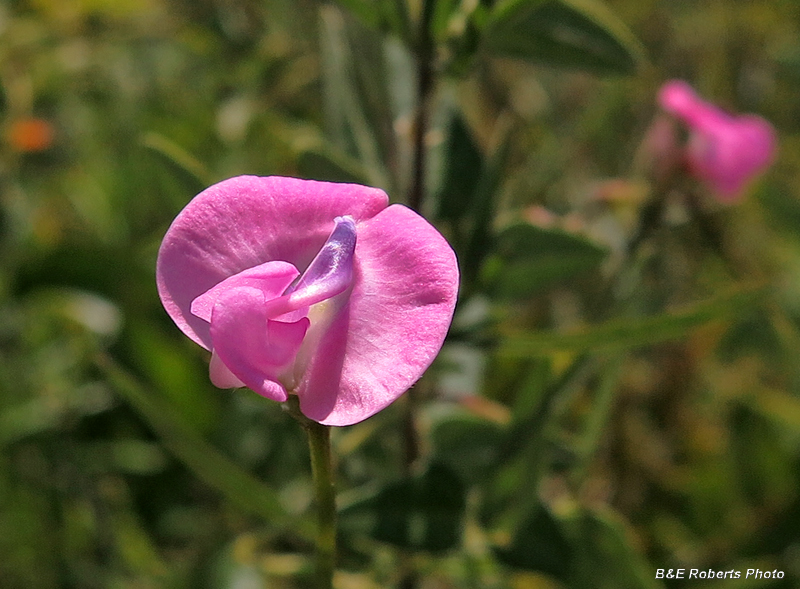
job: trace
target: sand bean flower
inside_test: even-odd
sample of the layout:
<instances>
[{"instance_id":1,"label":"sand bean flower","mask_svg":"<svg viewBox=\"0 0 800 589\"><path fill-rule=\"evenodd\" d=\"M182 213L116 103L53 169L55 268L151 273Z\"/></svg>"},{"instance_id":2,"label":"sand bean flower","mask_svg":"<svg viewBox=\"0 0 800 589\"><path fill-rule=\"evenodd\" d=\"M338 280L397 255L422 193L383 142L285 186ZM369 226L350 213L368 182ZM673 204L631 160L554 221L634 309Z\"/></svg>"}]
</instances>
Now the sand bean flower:
<instances>
[{"instance_id":1,"label":"sand bean flower","mask_svg":"<svg viewBox=\"0 0 800 589\"><path fill-rule=\"evenodd\" d=\"M712 104L701 99L687 83L679 80L668 81L661 89L658 99L662 108L685 124L689 132L689 137L685 155L687 163L693 174L707 185L721 202L733 202L739 199L753 180L762 174L774 161L776 150L776 139L773 127L764 119L753 114L732 115Z\"/></svg>"},{"instance_id":2,"label":"sand bean flower","mask_svg":"<svg viewBox=\"0 0 800 589\"><path fill-rule=\"evenodd\" d=\"M210 378L220 388L245 386L274 401L285 402L289 394L297 394L302 413L324 425L349 425L368 418L394 401L422 375L439 351L451 322L458 288L458 270L454 252L437 230L418 214L401 205L389 205L385 192L369 187L274 177L242 176L219 182L197 195L178 215L164 237L157 260L157 286L163 305L178 327L193 341L211 351Z\"/></svg>"}]
</instances>

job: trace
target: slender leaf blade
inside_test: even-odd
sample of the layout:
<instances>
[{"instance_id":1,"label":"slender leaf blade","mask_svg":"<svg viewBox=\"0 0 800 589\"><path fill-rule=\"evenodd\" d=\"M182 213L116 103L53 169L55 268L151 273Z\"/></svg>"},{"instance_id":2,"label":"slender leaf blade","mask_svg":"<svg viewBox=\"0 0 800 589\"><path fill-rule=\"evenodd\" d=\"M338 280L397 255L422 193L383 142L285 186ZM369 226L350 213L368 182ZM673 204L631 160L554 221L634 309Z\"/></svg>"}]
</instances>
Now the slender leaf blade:
<instances>
[{"instance_id":1,"label":"slender leaf blade","mask_svg":"<svg viewBox=\"0 0 800 589\"><path fill-rule=\"evenodd\" d=\"M631 543L630 534L625 521L618 513L610 509L591 510L587 509L577 513L574 522L577 534L573 544L576 550L576 555L571 577L571 586L588 586L601 588L658 589L663 586L654 577L651 565Z\"/></svg>"},{"instance_id":2,"label":"slender leaf blade","mask_svg":"<svg viewBox=\"0 0 800 589\"><path fill-rule=\"evenodd\" d=\"M510 226L501 232L496 239L494 250L498 257L498 262L488 280L489 291L499 298L508 299L526 298L555 284L589 271L599 265L606 255L606 250L579 236L555 229L545 229L526 223L518 223Z\"/></svg>"},{"instance_id":3,"label":"slender leaf blade","mask_svg":"<svg viewBox=\"0 0 800 589\"><path fill-rule=\"evenodd\" d=\"M381 24L381 12L376 10L374 0L336 0L337 3L348 11L365 25L372 28L378 28Z\"/></svg>"},{"instance_id":4,"label":"slender leaf blade","mask_svg":"<svg viewBox=\"0 0 800 589\"><path fill-rule=\"evenodd\" d=\"M470 132L465 122L461 116L455 115L450 123L446 147L444 170L444 178L438 197L438 212L437 217L442 220L455 221L469 214L474 206L476 189L483 170L483 157Z\"/></svg>"},{"instance_id":5,"label":"slender leaf blade","mask_svg":"<svg viewBox=\"0 0 800 589\"><path fill-rule=\"evenodd\" d=\"M298 155L297 166L300 177L322 181L364 184L369 184L368 176L356 160L331 148L328 144L304 150Z\"/></svg>"},{"instance_id":6,"label":"slender leaf blade","mask_svg":"<svg viewBox=\"0 0 800 589\"><path fill-rule=\"evenodd\" d=\"M204 188L212 183L212 176L205 166L196 158L182 147L167 137L154 132L147 132L140 139L141 145L158 155L181 171L194 181L199 187Z\"/></svg>"},{"instance_id":7,"label":"slender leaf blade","mask_svg":"<svg viewBox=\"0 0 800 589\"><path fill-rule=\"evenodd\" d=\"M106 355L97 355L95 363L118 394L133 407L158 435L165 447L184 463L204 482L220 491L230 500L244 510L264 518L274 525L288 524L289 517L283 508L276 492L253 477L190 429L168 403L147 391L130 375Z\"/></svg>"},{"instance_id":8,"label":"slender leaf blade","mask_svg":"<svg viewBox=\"0 0 800 589\"><path fill-rule=\"evenodd\" d=\"M641 45L625 24L601 0L517 0L500 5L491 15L486 29L484 44L490 54L518 58L560 67L583 69L600 73L632 73L643 60L644 53Z\"/></svg>"},{"instance_id":9,"label":"slender leaf blade","mask_svg":"<svg viewBox=\"0 0 800 589\"><path fill-rule=\"evenodd\" d=\"M477 277L478 271L486 255L490 252L492 243L492 224L499 197L499 193L504 179L504 174L511 149L512 132L509 121L501 119L498 123L500 139L494 151L487 161L479 178L474 197L474 204L472 212L472 228L467 242L463 265L464 280L468 285Z\"/></svg>"},{"instance_id":10,"label":"slender leaf blade","mask_svg":"<svg viewBox=\"0 0 800 589\"><path fill-rule=\"evenodd\" d=\"M564 333L548 332L529 332L509 331L504 334L498 350L500 354L515 357L525 357L549 354L561 350L577 351L622 349L648 345L682 338L695 329L712 322L726 319L755 304L762 298L765 288L742 289L675 311L648 317L616 319Z\"/></svg>"}]
</instances>

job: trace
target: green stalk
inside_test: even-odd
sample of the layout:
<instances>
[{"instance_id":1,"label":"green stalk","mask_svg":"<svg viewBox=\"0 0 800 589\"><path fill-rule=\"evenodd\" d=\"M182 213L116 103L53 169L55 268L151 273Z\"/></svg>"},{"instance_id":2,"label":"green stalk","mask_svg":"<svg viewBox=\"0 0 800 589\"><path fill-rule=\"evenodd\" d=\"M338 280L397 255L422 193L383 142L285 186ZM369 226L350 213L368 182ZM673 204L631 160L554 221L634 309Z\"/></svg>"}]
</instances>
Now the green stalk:
<instances>
[{"instance_id":1,"label":"green stalk","mask_svg":"<svg viewBox=\"0 0 800 589\"><path fill-rule=\"evenodd\" d=\"M333 576L335 568L336 546L336 512L333 471L330 440L330 427L312 422L305 427L308 436L314 489L316 499L318 528L317 533L317 558L315 575L318 589L331 589L333 585Z\"/></svg>"},{"instance_id":2,"label":"green stalk","mask_svg":"<svg viewBox=\"0 0 800 589\"><path fill-rule=\"evenodd\" d=\"M332 589L336 557L336 510L333 465L330 438L330 427L318 423L304 416L299 409L299 402L296 396L291 395L283 407L298 421L306 432L308 439L317 516L316 555L315 568L315 588L320 589Z\"/></svg>"}]
</instances>

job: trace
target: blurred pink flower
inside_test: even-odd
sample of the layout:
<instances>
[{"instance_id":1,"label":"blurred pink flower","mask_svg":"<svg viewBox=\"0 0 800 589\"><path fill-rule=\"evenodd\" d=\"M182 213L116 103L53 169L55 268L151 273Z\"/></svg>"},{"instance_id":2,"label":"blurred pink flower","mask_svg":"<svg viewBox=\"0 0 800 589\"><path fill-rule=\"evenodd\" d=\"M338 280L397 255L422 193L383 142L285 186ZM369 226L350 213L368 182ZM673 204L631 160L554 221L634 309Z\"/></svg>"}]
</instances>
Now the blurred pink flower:
<instances>
[{"instance_id":1,"label":"blurred pink flower","mask_svg":"<svg viewBox=\"0 0 800 589\"><path fill-rule=\"evenodd\" d=\"M722 202L733 202L740 198L749 184L772 164L778 146L773 126L761 117L750 114L735 116L701 99L687 83L679 80L668 81L661 89L657 100L664 110L681 120L689 129L689 140L686 153L687 162L694 174L708 185Z\"/></svg>"},{"instance_id":2,"label":"blurred pink flower","mask_svg":"<svg viewBox=\"0 0 800 589\"><path fill-rule=\"evenodd\" d=\"M452 320L458 285L458 269L455 254L443 237L425 219L402 205L391 205L384 191L363 186L300 180L291 178L242 176L220 182L197 195L180 213L167 231L157 258L157 284L162 303L174 322L188 337L211 352L210 379L219 388L247 386L265 397L282 402L289 392L298 394L301 411L308 417L325 425L348 425L364 420L393 402L419 378L438 353Z\"/></svg>"}]
</instances>

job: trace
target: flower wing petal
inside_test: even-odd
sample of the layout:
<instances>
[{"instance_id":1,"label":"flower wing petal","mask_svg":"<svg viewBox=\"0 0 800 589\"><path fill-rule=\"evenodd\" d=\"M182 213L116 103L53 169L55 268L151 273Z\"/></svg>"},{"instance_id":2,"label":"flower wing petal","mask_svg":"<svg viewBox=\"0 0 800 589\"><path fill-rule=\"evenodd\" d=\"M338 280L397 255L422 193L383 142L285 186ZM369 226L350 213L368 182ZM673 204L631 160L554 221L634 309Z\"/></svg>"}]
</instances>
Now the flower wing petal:
<instances>
[{"instance_id":1,"label":"flower wing petal","mask_svg":"<svg viewBox=\"0 0 800 589\"><path fill-rule=\"evenodd\" d=\"M212 311L216 302L225 291L231 288L248 286L259 289L264 295L266 300L270 300L280 296L299 274L298 270L290 263L279 261L271 261L243 271L227 278L193 300L190 307L191 313L207 322L211 322Z\"/></svg>"},{"instance_id":2,"label":"flower wing petal","mask_svg":"<svg viewBox=\"0 0 800 589\"><path fill-rule=\"evenodd\" d=\"M301 409L306 416L326 425L348 425L364 420L388 405L401 395L418 379L431 363L442 345L452 318L458 290L458 268L454 252L439 232L418 214L401 205L393 205L372 218L358 223L358 241L356 246L353 286L348 303L341 308L320 340L298 387Z\"/></svg>"},{"instance_id":3,"label":"flower wing petal","mask_svg":"<svg viewBox=\"0 0 800 589\"><path fill-rule=\"evenodd\" d=\"M323 245L333 229L335 217L349 215L357 222L371 218L387 206L388 198L382 190L357 185L320 182L280 177L240 176L223 181L210 187L195 197L177 217L168 230L160 248L157 264L157 282L159 294L166 310L182 331L195 342L207 348L212 347L208 322L190 313L193 300L227 278L268 261L280 260L289 262L301 269L305 269Z\"/></svg>"},{"instance_id":4,"label":"flower wing petal","mask_svg":"<svg viewBox=\"0 0 800 589\"><path fill-rule=\"evenodd\" d=\"M219 388L237 388L246 386L243 382L234 375L227 367L214 350L209 363L209 376L212 383Z\"/></svg>"},{"instance_id":5,"label":"flower wing petal","mask_svg":"<svg viewBox=\"0 0 800 589\"><path fill-rule=\"evenodd\" d=\"M281 402L286 400L286 390L277 382L282 373L292 364L310 323L307 317L291 324L270 320L265 313L265 295L260 289L248 286L228 288L219 295L213 307L210 332L214 352L235 377L254 391L268 398Z\"/></svg>"}]
</instances>

